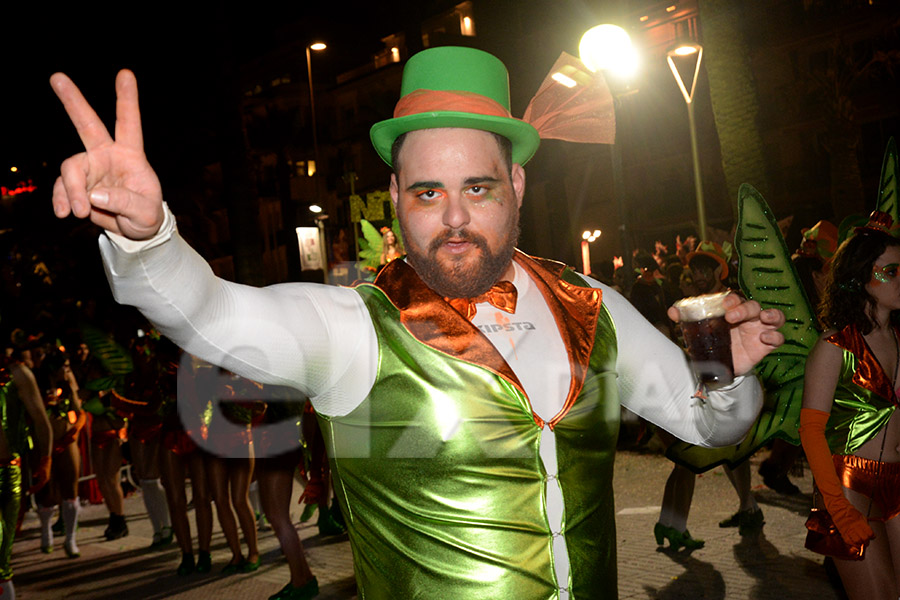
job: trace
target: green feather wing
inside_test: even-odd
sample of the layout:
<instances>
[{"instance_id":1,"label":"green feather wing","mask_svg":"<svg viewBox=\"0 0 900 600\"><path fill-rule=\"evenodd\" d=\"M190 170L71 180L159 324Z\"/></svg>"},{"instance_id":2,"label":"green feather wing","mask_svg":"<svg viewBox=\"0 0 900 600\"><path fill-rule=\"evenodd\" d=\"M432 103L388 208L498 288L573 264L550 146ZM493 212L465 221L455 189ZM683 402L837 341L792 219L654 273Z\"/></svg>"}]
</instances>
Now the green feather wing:
<instances>
[{"instance_id":1,"label":"green feather wing","mask_svg":"<svg viewBox=\"0 0 900 600\"><path fill-rule=\"evenodd\" d=\"M84 324L81 327L82 338L101 365L110 375L117 376L125 375L133 370L133 363L129 352L123 348L104 332L90 325Z\"/></svg>"},{"instance_id":2,"label":"green feather wing","mask_svg":"<svg viewBox=\"0 0 900 600\"><path fill-rule=\"evenodd\" d=\"M898 174L900 174L900 165L898 165L898 151L895 139L891 137L888 142L883 161L876 209L891 214L895 226L900 220L900 207L898 207Z\"/></svg>"},{"instance_id":3,"label":"green feather wing","mask_svg":"<svg viewBox=\"0 0 900 600\"><path fill-rule=\"evenodd\" d=\"M736 247L739 258L739 284L745 296L760 303L762 308L779 308L785 315L787 324L781 329L786 343L762 360L756 370L766 392L763 410L743 441L739 445L716 449L703 448L680 442L671 446L667 452L669 458L699 473L723 463L735 467L772 439L781 438L793 444L799 444L799 413L801 408L805 363L809 352L818 338L813 311L801 284L775 219L762 196L751 185L745 184L740 187L738 202L739 221L736 233Z\"/></svg>"},{"instance_id":4,"label":"green feather wing","mask_svg":"<svg viewBox=\"0 0 900 600\"><path fill-rule=\"evenodd\" d=\"M395 235L400 249L403 254L406 254L405 247L405 243L403 238L402 231L399 225L399 220L395 217L392 221L391 228Z\"/></svg>"},{"instance_id":5,"label":"green feather wing","mask_svg":"<svg viewBox=\"0 0 900 600\"><path fill-rule=\"evenodd\" d=\"M383 247L383 239L381 234L371 223L362 218L360 225L363 236L360 240L360 249L359 256L363 267L369 267L373 269L377 269L379 265Z\"/></svg>"},{"instance_id":6,"label":"green feather wing","mask_svg":"<svg viewBox=\"0 0 900 600\"><path fill-rule=\"evenodd\" d=\"M888 142L883 161L877 199L875 209L891 215L895 229L893 233L897 235L896 229L900 223L900 190L898 190L898 175L900 175L900 163L898 163L898 151L895 139L891 137ZM850 215L843 220L839 227L838 241L839 245L851 235L856 227L865 225L868 221L868 214L864 215Z\"/></svg>"}]
</instances>

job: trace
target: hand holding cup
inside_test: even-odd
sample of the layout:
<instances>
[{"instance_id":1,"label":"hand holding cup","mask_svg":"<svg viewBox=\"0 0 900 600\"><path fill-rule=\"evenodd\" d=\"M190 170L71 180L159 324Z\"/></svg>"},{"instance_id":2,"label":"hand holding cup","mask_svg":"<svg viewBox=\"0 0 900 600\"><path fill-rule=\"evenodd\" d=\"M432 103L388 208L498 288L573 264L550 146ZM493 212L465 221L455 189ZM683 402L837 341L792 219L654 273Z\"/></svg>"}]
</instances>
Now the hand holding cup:
<instances>
[{"instance_id":1,"label":"hand holding cup","mask_svg":"<svg viewBox=\"0 0 900 600\"><path fill-rule=\"evenodd\" d=\"M784 336L777 330L785 324L784 314L780 310L770 309L762 310L758 302L745 300L736 293L715 294L709 296L721 296L717 301L720 305L719 310L724 309L724 314L718 315L727 324L730 335L731 373L739 376L750 372L758 362L773 350L784 343ZM686 316L677 302L667 313L675 321L696 321L704 319ZM715 346L714 354L724 355L721 343ZM721 376L728 374L720 369L715 372ZM724 330L719 322L717 331L721 334ZM727 385L724 381L713 385ZM686 339L689 333L685 332Z\"/></svg>"}]
</instances>

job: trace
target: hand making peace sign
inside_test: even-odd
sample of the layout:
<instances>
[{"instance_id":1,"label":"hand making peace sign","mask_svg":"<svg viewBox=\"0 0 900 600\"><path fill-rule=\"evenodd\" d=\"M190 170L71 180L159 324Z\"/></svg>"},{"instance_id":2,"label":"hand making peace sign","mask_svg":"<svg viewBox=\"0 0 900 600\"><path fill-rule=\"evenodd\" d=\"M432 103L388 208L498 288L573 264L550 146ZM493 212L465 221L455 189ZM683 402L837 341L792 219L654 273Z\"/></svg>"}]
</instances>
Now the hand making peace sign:
<instances>
[{"instance_id":1,"label":"hand making peace sign","mask_svg":"<svg viewBox=\"0 0 900 600\"><path fill-rule=\"evenodd\" d=\"M164 218L160 181L144 155L136 78L130 70L121 70L116 77L116 122L114 139L74 83L65 74L57 73L50 78L51 85L63 104L86 150L67 159L61 164L61 175L55 182L52 199L55 214L61 219L73 213L78 218L90 217L91 221L107 230L134 240L150 239L159 230Z\"/></svg>"}]
</instances>

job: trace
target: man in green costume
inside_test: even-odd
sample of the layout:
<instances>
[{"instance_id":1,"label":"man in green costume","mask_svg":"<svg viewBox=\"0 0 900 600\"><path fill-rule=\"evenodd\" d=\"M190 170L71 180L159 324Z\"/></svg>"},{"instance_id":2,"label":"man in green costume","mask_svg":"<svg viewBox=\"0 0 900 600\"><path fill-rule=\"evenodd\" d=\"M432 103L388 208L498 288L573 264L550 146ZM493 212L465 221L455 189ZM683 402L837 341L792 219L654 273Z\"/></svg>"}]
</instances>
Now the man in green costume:
<instances>
[{"instance_id":1,"label":"man in green costume","mask_svg":"<svg viewBox=\"0 0 900 600\"><path fill-rule=\"evenodd\" d=\"M52 199L57 216L88 217L106 230L99 242L116 300L139 307L149 319L187 351L254 380L296 387L312 399L325 435L341 507L346 515L361 598L612 598L616 596L614 508L611 481L620 403L692 443L712 445L738 441L762 405L756 379L738 377L734 385L701 398L684 356L610 288L598 288L560 264L530 257L515 249L527 162L538 148L539 135L532 126L510 116L507 71L497 58L475 49L444 47L425 50L408 61L394 118L375 124L370 134L377 153L395 170L389 185L409 257L389 263L374 282L351 289L302 284L256 289L221 281L180 238L156 178L144 156L134 75L119 73L116 136L111 138L69 78L57 73L51 80L87 149L64 163ZM736 373L743 374L781 342L782 315L734 298L729 311Z\"/></svg>"}]
</instances>

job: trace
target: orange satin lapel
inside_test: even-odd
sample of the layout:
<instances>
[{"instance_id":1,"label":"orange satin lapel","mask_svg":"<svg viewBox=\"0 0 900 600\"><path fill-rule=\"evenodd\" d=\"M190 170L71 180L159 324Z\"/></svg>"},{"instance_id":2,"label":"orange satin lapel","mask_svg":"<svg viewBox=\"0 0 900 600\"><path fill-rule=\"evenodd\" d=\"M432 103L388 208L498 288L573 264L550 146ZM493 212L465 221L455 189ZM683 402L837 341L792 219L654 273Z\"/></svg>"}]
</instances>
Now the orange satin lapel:
<instances>
[{"instance_id":1,"label":"orange satin lapel","mask_svg":"<svg viewBox=\"0 0 900 600\"><path fill-rule=\"evenodd\" d=\"M525 394L522 386L514 372L495 348L480 331L443 299L424 284L412 268L404 261L397 260L390 263L381 271L374 282L400 311L401 322L416 339L432 348L448 355L485 368L505 378Z\"/></svg>"},{"instance_id":2,"label":"orange satin lapel","mask_svg":"<svg viewBox=\"0 0 900 600\"><path fill-rule=\"evenodd\" d=\"M525 269L539 288L551 311L558 326L567 351L572 376L569 390L563 408L548 423L552 429L565 415L570 409L580 393L588 371L590 358L593 348L597 320L602 302L602 293L599 289L574 285L564 281L561 277L565 265L552 261L533 258L517 250L514 260Z\"/></svg>"},{"instance_id":3,"label":"orange satin lapel","mask_svg":"<svg viewBox=\"0 0 900 600\"><path fill-rule=\"evenodd\" d=\"M851 352L858 358L858 365L853 377L853 382L862 387L896 404L897 400L890 379L872 352L861 333L854 326L849 326L828 337L827 341L841 348Z\"/></svg>"},{"instance_id":4,"label":"orange satin lapel","mask_svg":"<svg viewBox=\"0 0 900 600\"><path fill-rule=\"evenodd\" d=\"M517 387L527 397L521 384L511 368L484 335L440 296L428 288L405 261L392 261L379 274L374 282L400 311L401 321L415 338L432 348L448 355L485 368L499 375ZM514 259L528 274L543 296L554 317L566 348L572 376L569 390L563 408L549 423L551 428L563 418L577 399L587 375L603 293L598 289L571 284L560 278L565 266L557 262L533 258L517 250ZM533 413L536 423L542 427L544 422L539 416Z\"/></svg>"}]
</instances>

